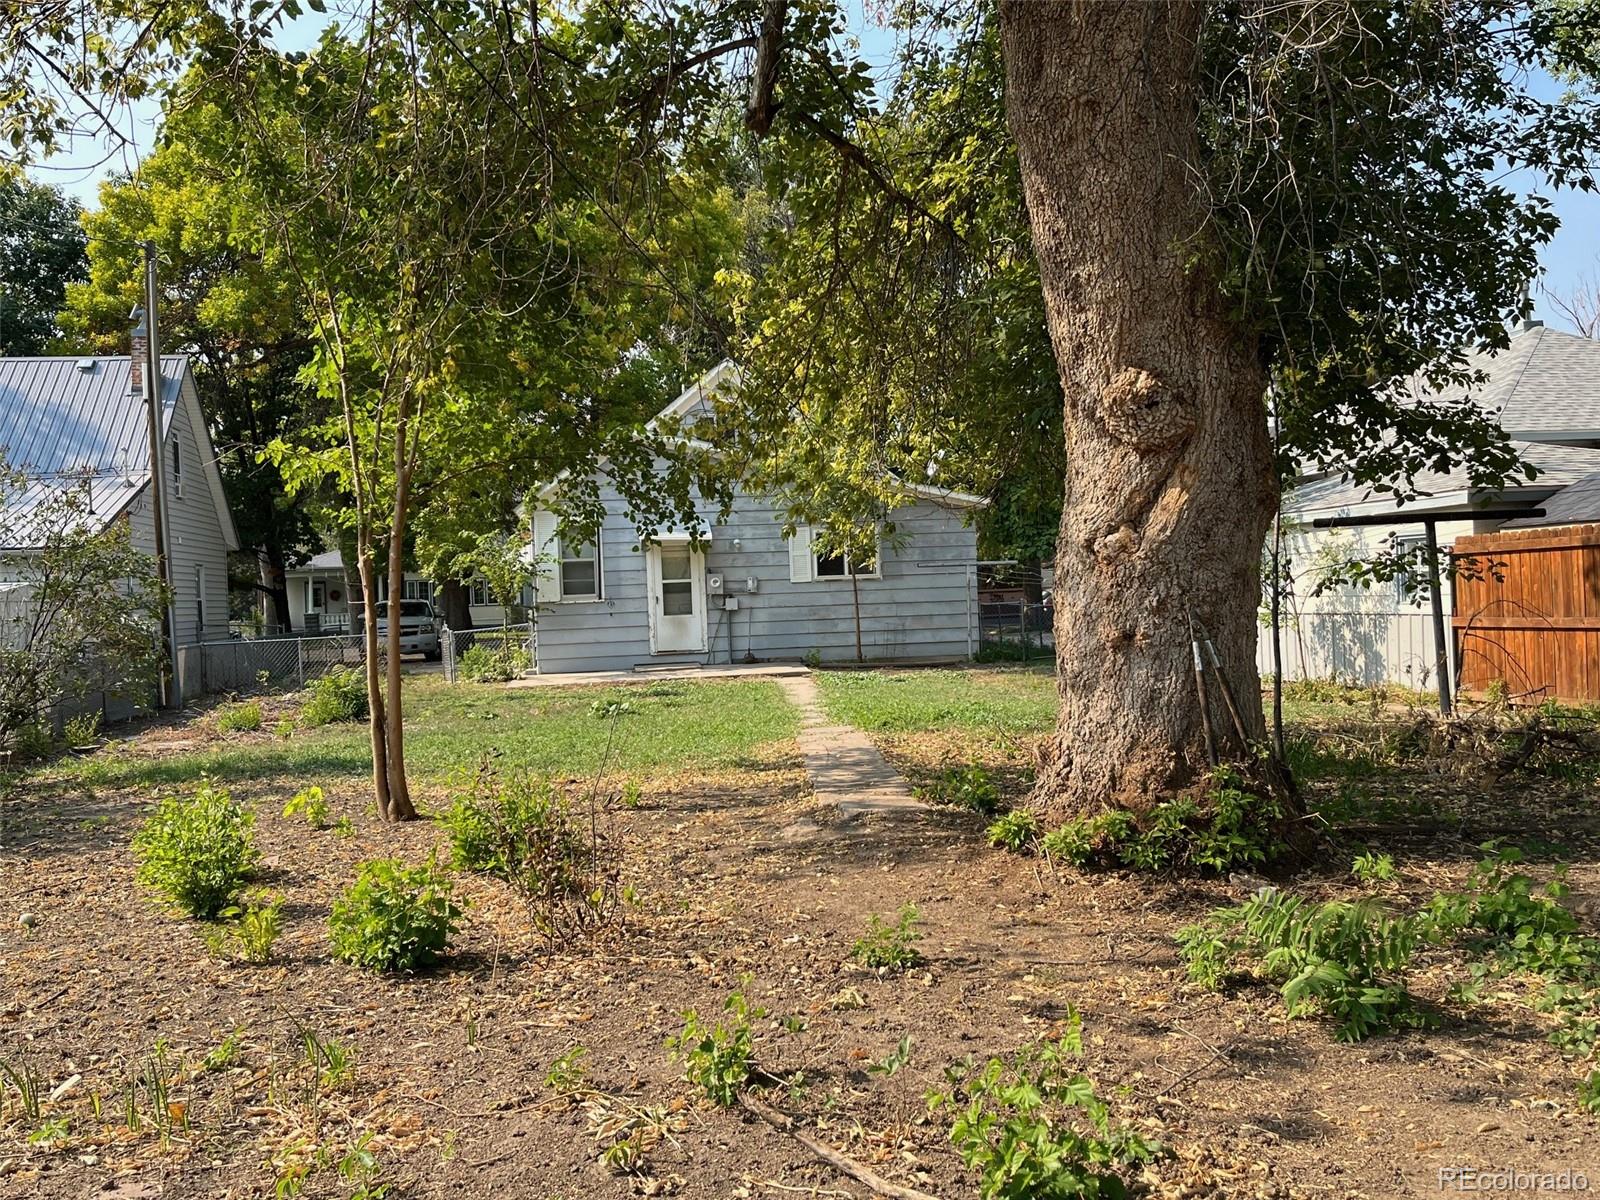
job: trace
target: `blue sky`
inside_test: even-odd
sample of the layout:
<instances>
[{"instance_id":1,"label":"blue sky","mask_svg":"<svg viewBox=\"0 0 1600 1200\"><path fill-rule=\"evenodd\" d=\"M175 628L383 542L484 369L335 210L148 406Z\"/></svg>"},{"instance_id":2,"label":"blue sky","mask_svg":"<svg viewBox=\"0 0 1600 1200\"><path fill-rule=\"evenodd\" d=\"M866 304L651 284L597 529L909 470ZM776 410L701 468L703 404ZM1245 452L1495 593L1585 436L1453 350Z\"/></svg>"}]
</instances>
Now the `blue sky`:
<instances>
[{"instance_id":1,"label":"blue sky","mask_svg":"<svg viewBox=\"0 0 1600 1200\"><path fill-rule=\"evenodd\" d=\"M1562 296L1586 286L1600 286L1600 194L1569 191L1548 193L1562 226L1540 257L1545 274L1534 292L1535 315L1558 329L1571 327L1540 292L1541 288ZM81 136L69 148L30 170L35 178L58 186L88 207L97 207L99 182L111 175L131 171L154 143L159 112L154 102L143 102L119 114L119 124L128 138L125 144L105 136ZM850 0L850 33L859 39L868 60L885 65L894 60L893 36L863 14L862 0ZM309 47L332 16L309 13L290 23L279 40L290 49ZM1547 77L1538 81L1536 91L1554 97L1560 87ZM1525 186L1534 186L1531 176Z\"/></svg>"}]
</instances>

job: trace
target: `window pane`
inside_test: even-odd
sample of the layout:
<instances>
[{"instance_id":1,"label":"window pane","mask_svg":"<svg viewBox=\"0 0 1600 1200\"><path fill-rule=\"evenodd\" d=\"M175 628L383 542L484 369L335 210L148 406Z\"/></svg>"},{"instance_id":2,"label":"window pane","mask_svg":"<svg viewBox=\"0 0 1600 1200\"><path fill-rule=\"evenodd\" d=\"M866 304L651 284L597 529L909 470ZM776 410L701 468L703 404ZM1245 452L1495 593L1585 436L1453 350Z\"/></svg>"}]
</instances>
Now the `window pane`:
<instances>
[{"instance_id":1,"label":"window pane","mask_svg":"<svg viewBox=\"0 0 1600 1200\"><path fill-rule=\"evenodd\" d=\"M687 616L694 614L693 597L693 584L689 581L664 581L662 587L663 614L669 616Z\"/></svg>"},{"instance_id":2,"label":"window pane","mask_svg":"<svg viewBox=\"0 0 1600 1200\"><path fill-rule=\"evenodd\" d=\"M690 561L692 556L687 548L671 547L663 547L660 552L661 576L664 581L685 581L691 579Z\"/></svg>"},{"instance_id":3,"label":"window pane","mask_svg":"<svg viewBox=\"0 0 1600 1200\"><path fill-rule=\"evenodd\" d=\"M596 576L595 562L591 561L566 561L562 563L561 578L563 596L591 596L596 594L595 580Z\"/></svg>"},{"instance_id":4,"label":"window pane","mask_svg":"<svg viewBox=\"0 0 1600 1200\"><path fill-rule=\"evenodd\" d=\"M569 544L563 541L560 545L559 556L563 562L579 560L593 560L595 556L595 548L592 542L580 544Z\"/></svg>"},{"instance_id":5,"label":"window pane","mask_svg":"<svg viewBox=\"0 0 1600 1200\"><path fill-rule=\"evenodd\" d=\"M816 576L821 577L844 577L846 573L845 558L841 555L819 555L816 560Z\"/></svg>"}]
</instances>

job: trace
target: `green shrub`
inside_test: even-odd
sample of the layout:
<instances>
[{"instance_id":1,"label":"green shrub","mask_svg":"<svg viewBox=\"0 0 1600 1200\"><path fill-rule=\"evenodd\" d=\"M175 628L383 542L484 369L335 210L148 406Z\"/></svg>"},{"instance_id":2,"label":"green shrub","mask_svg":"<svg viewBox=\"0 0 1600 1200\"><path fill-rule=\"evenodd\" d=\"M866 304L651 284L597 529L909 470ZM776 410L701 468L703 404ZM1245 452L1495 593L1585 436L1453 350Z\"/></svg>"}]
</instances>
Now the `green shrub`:
<instances>
[{"instance_id":1,"label":"green shrub","mask_svg":"<svg viewBox=\"0 0 1600 1200\"><path fill-rule=\"evenodd\" d=\"M1397 873L1392 855L1384 854L1375 854L1371 852L1363 852L1354 857L1351 867L1351 875L1360 883L1391 882L1397 878Z\"/></svg>"},{"instance_id":2,"label":"green shrub","mask_svg":"<svg viewBox=\"0 0 1600 1200\"><path fill-rule=\"evenodd\" d=\"M526 773L504 779L486 767L477 774L470 792L458 796L443 821L450 835L452 864L458 869L489 874L507 882L524 898L536 928L553 942L564 942L603 923L619 912L625 889L618 889L618 860L598 833L574 815L563 792L549 781Z\"/></svg>"},{"instance_id":3,"label":"green shrub","mask_svg":"<svg viewBox=\"0 0 1600 1200\"><path fill-rule=\"evenodd\" d=\"M871 969L887 972L905 970L920 964L924 958L913 944L923 936L913 928L919 914L915 905L906 904L899 911L896 921L892 925L886 922L876 913L870 915L866 933L852 945L851 957L860 964Z\"/></svg>"},{"instance_id":4,"label":"green shrub","mask_svg":"<svg viewBox=\"0 0 1600 1200\"><path fill-rule=\"evenodd\" d=\"M972 763L967 766L949 768L933 783L916 789L918 796L926 801L969 809L983 815L992 815L1000 809L1001 798L998 786L980 764Z\"/></svg>"},{"instance_id":5,"label":"green shrub","mask_svg":"<svg viewBox=\"0 0 1600 1200\"><path fill-rule=\"evenodd\" d=\"M988 826L986 834L989 843L992 847L1005 849L1015 853L1026 853L1038 839L1040 828L1037 816L1029 810L1018 809L1005 813Z\"/></svg>"},{"instance_id":6,"label":"green shrub","mask_svg":"<svg viewBox=\"0 0 1600 1200\"><path fill-rule=\"evenodd\" d=\"M1265 887L1242 905L1215 910L1203 922L1180 930L1176 937L1191 980L1215 989L1236 969L1278 983L1290 1018L1322 1011L1336 1021L1339 1040L1361 1040L1374 1032L1429 1023L1401 981L1426 930L1426 922L1413 916L1392 915L1374 900L1314 903Z\"/></svg>"},{"instance_id":7,"label":"green shrub","mask_svg":"<svg viewBox=\"0 0 1600 1200\"><path fill-rule=\"evenodd\" d=\"M1081 818L1067 823L1045 835L1041 845L1051 858L1064 860L1079 868L1085 867L1102 857L1117 857L1117 849L1138 832L1132 813L1119 809L1112 809L1091 817Z\"/></svg>"},{"instance_id":8,"label":"green shrub","mask_svg":"<svg viewBox=\"0 0 1600 1200\"><path fill-rule=\"evenodd\" d=\"M14 757L23 761L33 761L48 757L55 749L55 741L49 726L43 722L35 721L20 725L10 733L10 748Z\"/></svg>"},{"instance_id":9,"label":"green shrub","mask_svg":"<svg viewBox=\"0 0 1600 1200\"><path fill-rule=\"evenodd\" d=\"M463 909L452 901L452 881L431 857L428 862L410 868L397 859L372 860L361 864L356 882L334 903L328 926L335 956L356 966L379 971L409 971L432 964L447 950Z\"/></svg>"},{"instance_id":10,"label":"green shrub","mask_svg":"<svg viewBox=\"0 0 1600 1200\"><path fill-rule=\"evenodd\" d=\"M528 670L531 660L526 646L510 639L485 640L477 642L463 653L458 661L457 668L460 675L473 682L505 682L522 676Z\"/></svg>"},{"instance_id":11,"label":"green shrub","mask_svg":"<svg viewBox=\"0 0 1600 1200\"><path fill-rule=\"evenodd\" d=\"M334 667L314 681L308 689L310 697L302 707L299 717L300 723L311 728L332 723L364 720L370 713L365 676L360 670L347 667Z\"/></svg>"},{"instance_id":12,"label":"green shrub","mask_svg":"<svg viewBox=\"0 0 1600 1200\"><path fill-rule=\"evenodd\" d=\"M318 785L313 785L296 793L285 805L282 814L286 819L298 815L303 815L307 824L316 829L325 829L329 823L330 812L323 790Z\"/></svg>"},{"instance_id":13,"label":"green shrub","mask_svg":"<svg viewBox=\"0 0 1600 1200\"><path fill-rule=\"evenodd\" d=\"M170 796L162 799L134 837L133 850L140 861L137 880L163 895L180 910L200 919L212 919L231 906L242 891L258 858L253 842L253 813L234 802L228 790L206 783L191 797Z\"/></svg>"},{"instance_id":14,"label":"green shrub","mask_svg":"<svg viewBox=\"0 0 1600 1200\"><path fill-rule=\"evenodd\" d=\"M683 1061L685 1069L684 1078L697 1086L704 1095L719 1106L731 1107L753 1074L752 1022L766 1015L764 1008L751 1008L743 991L746 981L741 989L732 993L724 1003L725 1018L709 1026L691 1009L684 1013L685 1024L681 1032L668 1038L667 1044L675 1061Z\"/></svg>"},{"instance_id":15,"label":"green shrub","mask_svg":"<svg viewBox=\"0 0 1600 1200\"><path fill-rule=\"evenodd\" d=\"M945 1072L953 1089L928 1093L930 1111L951 1111L950 1137L968 1168L980 1173L978 1194L987 1200L1074 1200L1081 1197L1114 1200L1130 1194L1122 1175L1164 1153L1164 1148L1113 1122L1108 1105L1097 1096L1092 1080L1074 1069L1073 1061L1081 1055L1081 1027L1074 1011L1064 1038L1024 1049L1009 1061L992 1057L983 1067Z\"/></svg>"},{"instance_id":16,"label":"green shrub","mask_svg":"<svg viewBox=\"0 0 1600 1200\"><path fill-rule=\"evenodd\" d=\"M217 731L225 733L234 732L257 731L262 727L263 720L260 702L250 701L224 706L218 710L215 720Z\"/></svg>"}]
</instances>

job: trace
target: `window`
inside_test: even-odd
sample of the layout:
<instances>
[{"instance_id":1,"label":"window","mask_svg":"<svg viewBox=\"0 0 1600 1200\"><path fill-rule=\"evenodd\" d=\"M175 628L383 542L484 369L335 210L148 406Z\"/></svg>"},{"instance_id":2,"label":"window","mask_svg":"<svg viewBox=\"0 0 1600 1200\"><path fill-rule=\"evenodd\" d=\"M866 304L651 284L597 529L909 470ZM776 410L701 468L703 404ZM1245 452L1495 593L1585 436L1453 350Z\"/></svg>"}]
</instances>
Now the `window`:
<instances>
[{"instance_id":1,"label":"window","mask_svg":"<svg viewBox=\"0 0 1600 1200\"><path fill-rule=\"evenodd\" d=\"M1425 595L1427 588L1426 562L1419 558L1426 539L1414 537L1396 537L1393 550L1397 559L1405 559L1405 566L1394 576L1394 599L1397 606L1408 606L1416 603Z\"/></svg>"},{"instance_id":2,"label":"window","mask_svg":"<svg viewBox=\"0 0 1600 1200\"><path fill-rule=\"evenodd\" d=\"M172 444L172 473L174 488L174 494L176 498L182 498L182 471L181 448L179 441L175 435Z\"/></svg>"},{"instance_id":3,"label":"window","mask_svg":"<svg viewBox=\"0 0 1600 1200\"><path fill-rule=\"evenodd\" d=\"M833 555L814 553L814 577L818 579L859 577L857 578L874 578L879 576L876 549L870 560L856 562L851 555Z\"/></svg>"},{"instance_id":4,"label":"window","mask_svg":"<svg viewBox=\"0 0 1600 1200\"><path fill-rule=\"evenodd\" d=\"M660 552L661 596L661 611L664 616L691 616L695 613L694 600L693 557L689 548L685 545L661 546Z\"/></svg>"},{"instance_id":5,"label":"window","mask_svg":"<svg viewBox=\"0 0 1600 1200\"><path fill-rule=\"evenodd\" d=\"M326 586L325 581L315 580L309 582L309 601L307 611L321 613L326 609Z\"/></svg>"},{"instance_id":6,"label":"window","mask_svg":"<svg viewBox=\"0 0 1600 1200\"><path fill-rule=\"evenodd\" d=\"M430 580L408 578L403 581L401 596L402 600L413 600L432 601L433 586Z\"/></svg>"},{"instance_id":7,"label":"window","mask_svg":"<svg viewBox=\"0 0 1600 1200\"><path fill-rule=\"evenodd\" d=\"M468 581L469 597L469 603L474 606L487 606L493 604L494 600L490 593L489 586L484 579L476 577Z\"/></svg>"},{"instance_id":8,"label":"window","mask_svg":"<svg viewBox=\"0 0 1600 1200\"><path fill-rule=\"evenodd\" d=\"M561 599L566 600L601 599L600 569L597 544L593 542L571 543L561 538L557 548Z\"/></svg>"}]
</instances>

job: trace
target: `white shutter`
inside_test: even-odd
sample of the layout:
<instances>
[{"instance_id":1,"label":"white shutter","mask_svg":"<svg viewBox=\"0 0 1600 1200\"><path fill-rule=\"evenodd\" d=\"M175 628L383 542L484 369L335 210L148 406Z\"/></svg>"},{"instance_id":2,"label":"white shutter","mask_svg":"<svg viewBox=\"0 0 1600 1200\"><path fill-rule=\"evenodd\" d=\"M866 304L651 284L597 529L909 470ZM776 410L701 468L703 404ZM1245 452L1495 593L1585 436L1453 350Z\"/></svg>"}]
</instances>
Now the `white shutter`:
<instances>
[{"instance_id":1,"label":"white shutter","mask_svg":"<svg viewBox=\"0 0 1600 1200\"><path fill-rule=\"evenodd\" d=\"M535 511L532 526L532 551L535 556L554 556L558 551L556 518L554 513L540 509ZM553 561L535 561L535 572L533 584L535 604L551 603L560 600L559 564Z\"/></svg>"},{"instance_id":2,"label":"white shutter","mask_svg":"<svg viewBox=\"0 0 1600 1200\"><path fill-rule=\"evenodd\" d=\"M793 536L788 539L790 574L791 582L803 583L813 581L814 569L812 550L812 532L809 525L798 525Z\"/></svg>"}]
</instances>

